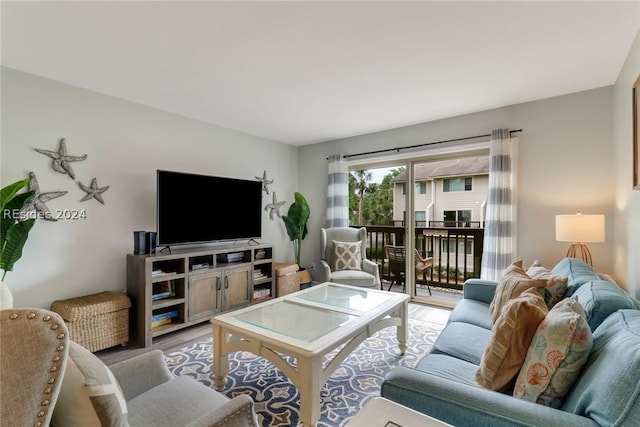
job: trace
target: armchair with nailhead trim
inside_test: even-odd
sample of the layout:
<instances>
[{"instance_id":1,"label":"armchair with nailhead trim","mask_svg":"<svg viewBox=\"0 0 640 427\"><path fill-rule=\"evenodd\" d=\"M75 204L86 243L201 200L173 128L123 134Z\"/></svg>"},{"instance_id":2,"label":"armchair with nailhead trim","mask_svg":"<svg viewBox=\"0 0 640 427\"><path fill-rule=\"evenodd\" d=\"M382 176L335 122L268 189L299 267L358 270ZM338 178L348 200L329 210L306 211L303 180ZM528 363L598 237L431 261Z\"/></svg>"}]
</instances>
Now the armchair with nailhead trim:
<instances>
[{"instance_id":1,"label":"armchair with nailhead trim","mask_svg":"<svg viewBox=\"0 0 640 427\"><path fill-rule=\"evenodd\" d=\"M136 426L201 427L214 426L237 427L254 427L258 426L253 400L244 394L231 399L187 376L174 376L167 368L163 353L159 349L148 352L108 367L91 352L69 339L66 325L58 313L36 308L0 309L0 424L4 426L41 426L86 427L106 425Z\"/></svg>"}]
</instances>

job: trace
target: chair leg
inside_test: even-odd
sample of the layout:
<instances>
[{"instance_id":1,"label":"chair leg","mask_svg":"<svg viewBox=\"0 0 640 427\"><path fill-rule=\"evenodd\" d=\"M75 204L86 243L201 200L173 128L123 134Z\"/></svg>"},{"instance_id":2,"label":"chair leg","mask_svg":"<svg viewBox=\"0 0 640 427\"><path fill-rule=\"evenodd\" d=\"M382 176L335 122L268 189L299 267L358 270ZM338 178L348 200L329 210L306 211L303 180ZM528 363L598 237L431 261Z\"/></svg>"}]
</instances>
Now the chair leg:
<instances>
[{"instance_id":1,"label":"chair leg","mask_svg":"<svg viewBox=\"0 0 640 427\"><path fill-rule=\"evenodd\" d=\"M429 282L426 278L426 272L423 272L423 281L425 282L430 296L432 296L431 290L430 287Z\"/></svg>"}]
</instances>

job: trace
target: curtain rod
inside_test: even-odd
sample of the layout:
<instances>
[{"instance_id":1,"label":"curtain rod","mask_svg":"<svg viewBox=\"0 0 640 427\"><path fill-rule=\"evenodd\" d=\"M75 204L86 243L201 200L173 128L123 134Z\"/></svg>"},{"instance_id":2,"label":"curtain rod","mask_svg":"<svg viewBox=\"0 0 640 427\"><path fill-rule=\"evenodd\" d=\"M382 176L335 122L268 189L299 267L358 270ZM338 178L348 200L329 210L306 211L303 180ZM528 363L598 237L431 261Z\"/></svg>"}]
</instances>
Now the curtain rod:
<instances>
[{"instance_id":1,"label":"curtain rod","mask_svg":"<svg viewBox=\"0 0 640 427\"><path fill-rule=\"evenodd\" d=\"M487 134L459 138L427 143L418 144L409 146L405 146L394 148L371 151L347 155L342 156L346 159L350 158L374 154L378 154L388 152L400 152L401 150L405 150L440 144L452 142L456 142L486 137L491 137L491 133ZM517 130L509 130L510 134L523 132L522 128Z\"/></svg>"}]
</instances>

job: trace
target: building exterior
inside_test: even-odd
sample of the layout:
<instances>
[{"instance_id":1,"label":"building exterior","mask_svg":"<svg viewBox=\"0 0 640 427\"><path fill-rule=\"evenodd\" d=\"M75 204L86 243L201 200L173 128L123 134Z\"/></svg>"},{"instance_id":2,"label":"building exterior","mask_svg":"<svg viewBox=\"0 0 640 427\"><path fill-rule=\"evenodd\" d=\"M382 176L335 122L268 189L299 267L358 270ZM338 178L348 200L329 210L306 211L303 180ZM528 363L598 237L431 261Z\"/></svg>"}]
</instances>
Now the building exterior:
<instances>
[{"instance_id":1,"label":"building exterior","mask_svg":"<svg viewBox=\"0 0 640 427\"><path fill-rule=\"evenodd\" d=\"M424 163L416 165L414 174L415 202L416 227L443 226L483 226L488 192L489 162L489 156L458 158ZM394 207L393 219L395 224L403 224L406 217L405 207L406 181L406 171L402 171L394 180Z\"/></svg>"}]
</instances>

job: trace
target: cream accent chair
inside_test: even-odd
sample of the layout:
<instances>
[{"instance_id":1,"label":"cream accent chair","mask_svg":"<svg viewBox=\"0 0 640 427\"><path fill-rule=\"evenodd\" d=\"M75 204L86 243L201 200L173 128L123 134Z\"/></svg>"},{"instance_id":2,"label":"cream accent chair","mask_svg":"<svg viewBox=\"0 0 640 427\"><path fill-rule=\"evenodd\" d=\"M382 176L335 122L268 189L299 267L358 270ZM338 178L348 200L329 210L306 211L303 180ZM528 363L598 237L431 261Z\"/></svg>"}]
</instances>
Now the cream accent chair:
<instances>
[{"instance_id":1,"label":"cream accent chair","mask_svg":"<svg viewBox=\"0 0 640 427\"><path fill-rule=\"evenodd\" d=\"M50 423L57 427L115 425L125 426L252 427L258 426L252 398L242 395L231 399L187 376L175 376L168 370L161 350L154 350L113 365L108 368L92 353L69 339L66 325L58 313L34 308L0 310L0 418L2 426L46 426Z\"/></svg>"},{"instance_id":2,"label":"cream accent chair","mask_svg":"<svg viewBox=\"0 0 640 427\"><path fill-rule=\"evenodd\" d=\"M366 258L366 245L367 231L365 227L358 228L344 227L335 227L333 228L321 228L321 264L323 268L321 269L322 281L328 281L336 283L378 289L380 288L381 284L379 273L378 264ZM335 252L335 247L332 241L347 242L360 242L360 266L361 270L346 270L334 271Z\"/></svg>"}]
</instances>

